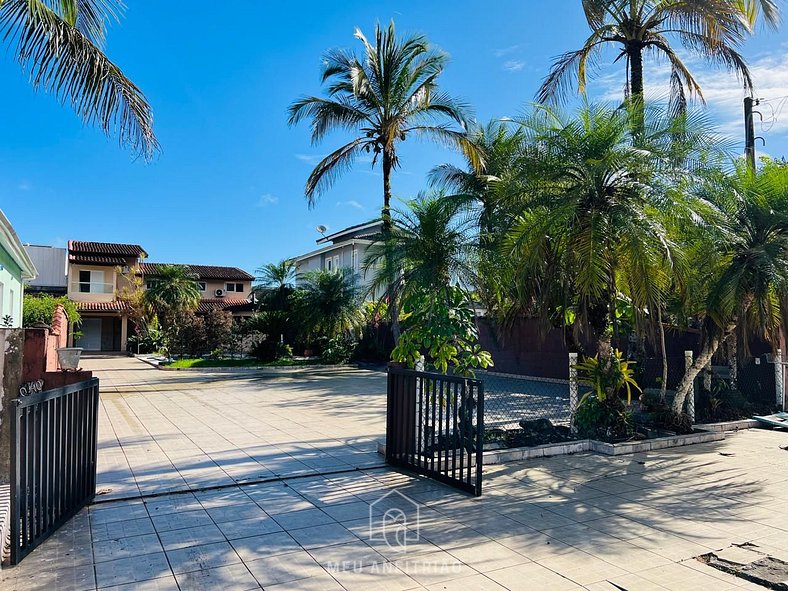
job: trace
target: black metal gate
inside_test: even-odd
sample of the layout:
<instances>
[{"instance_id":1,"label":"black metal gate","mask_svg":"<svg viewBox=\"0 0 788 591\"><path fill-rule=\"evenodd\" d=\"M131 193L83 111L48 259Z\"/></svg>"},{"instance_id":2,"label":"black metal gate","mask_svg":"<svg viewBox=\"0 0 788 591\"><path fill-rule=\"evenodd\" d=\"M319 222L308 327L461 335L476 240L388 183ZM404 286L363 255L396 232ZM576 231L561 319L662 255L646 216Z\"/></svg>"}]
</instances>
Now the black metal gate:
<instances>
[{"instance_id":1,"label":"black metal gate","mask_svg":"<svg viewBox=\"0 0 788 591\"><path fill-rule=\"evenodd\" d=\"M391 367L388 371L387 405L386 458L388 463L415 471L478 496L482 493L482 472L484 388L480 380L434 373L421 372Z\"/></svg>"},{"instance_id":2,"label":"black metal gate","mask_svg":"<svg viewBox=\"0 0 788 591\"><path fill-rule=\"evenodd\" d=\"M99 380L95 378L75 384L20 397L15 400L12 427L12 476L10 532L11 536L11 563L15 565L82 508L92 500L95 494L96 475Z\"/></svg>"}]
</instances>

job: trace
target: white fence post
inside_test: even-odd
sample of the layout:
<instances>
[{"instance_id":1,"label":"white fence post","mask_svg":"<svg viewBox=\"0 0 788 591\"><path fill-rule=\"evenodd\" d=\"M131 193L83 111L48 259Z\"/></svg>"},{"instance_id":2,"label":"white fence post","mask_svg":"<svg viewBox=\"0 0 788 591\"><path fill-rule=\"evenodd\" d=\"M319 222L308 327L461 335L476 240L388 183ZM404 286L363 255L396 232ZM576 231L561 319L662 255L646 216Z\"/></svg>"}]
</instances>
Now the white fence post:
<instances>
[{"instance_id":1,"label":"white fence post","mask_svg":"<svg viewBox=\"0 0 788 591\"><path fill-rule=\"evenodd\" d=\"M570 352L568 356L569 364L569 395L570 417L570 427L574 433L576 429L574 423L574 419L578 404L578 386L576 365L578 362L578 353L574 352Z\"/></svg>"},{"instance_id":2,"label":"white fence post","mask_svg":"<svg viewBox=\"0 0 788 591\"><path fill-rule=\"evenodd\" d=\"M703 381L704 383L704 387L707 392L710 392L712 387L712 366L710 360L706 365L704 369L704 377Z\"/></svg>"},{"instance_id":3,"label":"white fence post","mask_svg":"<svg viewBox=\"0 0 788 591\"><path fill-rule=\"evenodd\" d=\"M777 349L776 354L774 367L775 373L776 403L779 410L785 410L785 398L784 381L785 369L784 369L782 353L781 349Z\"/></svg>"},{"instance_id":4,"label":"white fence post","mask_svg":"<svg viewBox=\"0 0 788 591\"><path fill-rule=\"evenodd\" d=\"M695 390L694 381L690 386L686 401L687 407L687 413L692 423L695 424ZM685 371L689 371L693 364L693 351L689 350L685 352Z\"/></svg>"}]
</instances>

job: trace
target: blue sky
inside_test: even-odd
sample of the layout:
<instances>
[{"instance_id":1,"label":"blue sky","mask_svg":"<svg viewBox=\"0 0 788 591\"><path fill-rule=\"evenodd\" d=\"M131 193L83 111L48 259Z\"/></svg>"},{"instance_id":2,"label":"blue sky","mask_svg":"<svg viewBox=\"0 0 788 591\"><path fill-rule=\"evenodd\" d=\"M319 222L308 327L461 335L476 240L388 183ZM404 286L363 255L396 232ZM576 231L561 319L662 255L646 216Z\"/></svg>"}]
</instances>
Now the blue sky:
<instances>
[{"instance_id":1,"label":"blue sky","mask_svg":"<svg viewBox=\"0 0 788 591\"><path fill-rule=\"evenodd\" d=\"M544 2L501 0L483 5L467 0L436 2L348 0L330 5L318 2L285 3L239 1L190 3L187 11L180 2L134 0L122 23L109 31L107 53L144 90L154 109L156 131L164 151L149 164L136 160L95 129L83 127L71 111L45 94L36 94L7 54L0 61L4 108L0 123L0 203L25 243L63 245L69 239L140 243L155 261L233 265L248 269L314 249L318 223L335 230L378 215L382 183L378 172L362 161L309 211L303 196L303 185L315 161L345 139L341 134L331 136L320 146L311 146L307 125L288 128L285 109L298 95L319 93L319 56L328 47L353 47L355 25L370 33L376 21L395 19L400 32L423 32L453 58L441 80L443 88L472 105L478 120L515 115L526 109L555 55L579 46L588 34L578 0ZM743 50L752 65L759 96L774 99L788 95L788 27L777 33L760 33ZM741 94L734 76L694 64L707 96L709 112L737 142L741 137ZM402 166L392 182L395 195L409 199L424 187L425 174L433 165L457 159L449 151L413 140L402 146ZM788 104L770 127L778 100L763 107L767 126L756 131L767 139L766 152L775 156L788 155ZM621 64L603 66L590 90L591 99L619 97L622 84ZM646 70L646 86L656 89L665 77L658 63Z\"/></svg>"}]
</instances>

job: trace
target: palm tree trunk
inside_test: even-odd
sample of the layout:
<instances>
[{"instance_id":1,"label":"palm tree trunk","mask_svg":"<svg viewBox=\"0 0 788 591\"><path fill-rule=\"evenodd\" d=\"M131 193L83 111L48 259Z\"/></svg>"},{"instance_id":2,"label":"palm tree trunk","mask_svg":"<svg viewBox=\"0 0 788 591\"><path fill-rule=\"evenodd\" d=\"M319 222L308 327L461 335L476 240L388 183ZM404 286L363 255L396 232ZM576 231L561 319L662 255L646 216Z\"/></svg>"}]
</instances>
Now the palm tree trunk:
<instances>
[{"instance_id":1,"label":"palm tree trunk","mask_svg":"<svg viewBox=\"0 0 788 591\"><path fill-rule=\"evenodd\" d=\"M662 358L662 380L660 392L660 401L664 403L666 399L666 395L668 376L668 364L666 348L665 332L663 323L661 306L658 306L657 311L657 317L660 339L660 351Z\"/></svg>"},{"instance_id":2,"label":"palm tree trunk","mask_svg":"<svg viewBox=\"0 0 788 591\"><path fill-rule=\"evenodd\" d=\"M673 402L672 409L675 413L682 413L685 401L689 393L689 391L696 377L710 361L716 352L726 335L720 332L708 341L698 356L694 361L692 366L687 370L677 388L676 394Z\"/></svg>"},{"instance_id":3,"label":"palm tree trunk","mask_svg":"<svg viewBox=\"0 0 788 591\"><path fill-rule=\"evenodd\" d=\"M388 151L384 148L382 158L382 162L384 193L384 202L382 210L383 233L387 242L392 227L390 206L391 198L391 186L390 179L393 166L391 156ZM389 283L387 288L388 304L388 308L391 321L392 334L395 347L398 343L401 332L399 322L399 314L395 282L395 277L392 275L389 279ZM388 260L386 266L388 273L396 273L397 270L392 269L393 265L389 254L387 254Z\"/></svg>"},{"instance_id":4,"label":"palm tree trunk","mask_svg":"<svg viewBox=\"0 0 788 591\"><path fill-rule=\"evenodd\" d=\"M634 126L636 135L640 135L645 126L645 119L643 54L643 48L638 44L634 44L627 47L627 52L629 67L629 99L633 109L633 116L635 117Z\"/></svg>"}]
</instances>

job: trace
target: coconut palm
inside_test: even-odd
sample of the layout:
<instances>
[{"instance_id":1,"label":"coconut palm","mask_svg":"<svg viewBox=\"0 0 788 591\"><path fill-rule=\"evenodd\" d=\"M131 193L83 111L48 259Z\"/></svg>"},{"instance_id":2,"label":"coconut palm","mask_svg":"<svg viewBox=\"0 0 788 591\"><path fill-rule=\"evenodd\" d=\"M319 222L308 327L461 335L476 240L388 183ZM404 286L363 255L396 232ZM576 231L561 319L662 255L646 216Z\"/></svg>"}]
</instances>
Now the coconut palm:
<instances>
[{"instance_id":1,"label":"coconut palm","mask_svg":"<svg viewBox=\"0 0 788 591\"><path fill-rule=\"evenodd\" d=\"M768 22L775 22L779 15L774 0L699 0L690 2L682 0L583 0L583 10L592 33L580 49L563 54L556 59L537 94L537 101L548 102L566 95L568 90L576 83L580 93L585 93L588 70L597 67L603 48L612 45L618 50L615 60L624 59L626 66L626 96L642 103L644 90L644 57L652 55L666 59L671 69L670 81L671 99L676 112L684 109L689 95L703 99L701 87L677 52L675 42L680 43L684 49L715 65L721 65L735 72L741 79L746 90L753 89L750 73L744 59L737 50L745 38L757 13L761 11Z\"/></svg>"},{"instance_id":2,"label":"coconut palm","mask_svg":"<svg viewBox=\"0 0 788 591\"><path fill-rule=\"evenodd\" d=\"M119 0L1 0L0 5L0 34L25 72L29 73L33 87L52 93L63 103L68 103L85 123L99 126L105 133L117 135L119 141L148 160L159 147L152 128L152 111L141 90L103 53L106 29L109 21L118 20L123 12L123 3Z\"/></svg>"},{"instance_id":3,"label":"coconut palm","mask_svg":"<svg viewBox=\"0 0 788 591\"><path fill-rule=\"evenodd\" d=\"M752 30L758 21L762 19L768 27L777 30L781 21L781 12L777 0L736 0L735 4L739 10L749 28Z\"/></svg>"},{"instance_id":4,"label":"coconut palm","mask_svg":"<svg viewBox=\"0 0 788 591\"><path fill-rule=\"evenodd\" d=\"M295 316L299 321L303 331L309 338L322 337L331 338L349 333L363 323L360 307L361 303L361 292L356 275L348 267L332 271L322 270L314 270L299 276L299 288L296 292L294 306Z\"/></svg>"},{"instance_id":5,"label":"coconut palm","mask_svg":"<svg viewBox=\"0 0 788 591\"><path fill-rule=\"evenodd\" d=\"M183 265L162 265L156 269L156 276L152 286L145 293L145 298L157 313L191 311L196 310L200 301L201 296L197 283L198 276L187 267Z\"/></svg>"},{"instance_id":6,"label":"coconut palm","mask_svg":"<svg viewBox=\"0 0 788 591\"><path fill-rule=\"evenodd\" d=\"M356 137L334 151L318 163L307 180L305 192L309 205L363 154L371 154L373 166L380 162L383 179L383 197L382 218L384 232L391 228L391 173L399 167L398 144L412 136L422 137L460 150L478 166L482 163L480 157L466 136L468 115L466 106L439 89L438 80L446 65L449 56L431 46L424 36L416 35L398 39L393 20L386 28L376 25L374 43L370 42L358 28L354 36L363 44L364 50L361 58L346 50L330 50L323 57L322 83L327 84L327 97L306 96L296 101L289 107L289 122L292 126L304 119L311 119L312 141L318 144L330 130L347 130ZM392 320L392 331L395 341L400 337L397 305L389 305L388 310ZM387 279L391 289L396 279L393 275Z\"/></svg>"},{"instance_id":7,"label":"coconut palm","mask_svg":"<svg viewBox=\"0 0 788 591\"><path fill-rule=\"evenodd\" d=\"M715 259L703 261L713 270L711 283L707 293L701 351L678 385L673 407L675 412L681 412L693 381L729 336L736 335L745 353L749 337L754 334L775 344L779 342L780 329L788 324L788 208L788 165L769 163L754 174L743 165L738 165L734 174L711 188L711 194L703 194L704 199L713 199L727 216L727 222L714 236L714 242L722 247Z\"/></svg>"},{"instance_id":8,"label":"coconut palm","mask_svg":"<svg viewBox=\"0 0 788 591\"><path fill-rule=\"evenodd\" d=\"M549 107L537 108L533 115L521 121L528 138L520 212L504 243L504 255L516 262L517 296L523 309L536 311L546 323L556 311L574 311L571 315L562 314L562 321L574 324L575 336L589 331L596 336L601 356L609 352L612 333L617 329L616 306L621 296L626 296L639 313L637 319L643 327L656 321L652 312L663 308L671 276L681 275L681 249L671 236L672 219L697 213L683 198L682 186L692 178L684 167L688 159L703 161L705 152L712 150L716 139L705 132L703 119L675 118L649 107L642 122L637 109L616 109L605 106L583 106L575 117L567 118ZM636 147L636 129L642 124L644 133Z\"/></svg>"},{"instance_id":9,"label":"coconut palm","mask_svg":"<svg viewBox=\"0 0 788 591\"><path fill-rule=\"evenodd\" d=\"M294 288L296 275L296 266L294 261L286 259L276 263L267 263L256 270L255 280L258 284L253 287L252 292L270 306L277 310L287 309L288 299Z\"/></svg>"}]
</instances>

